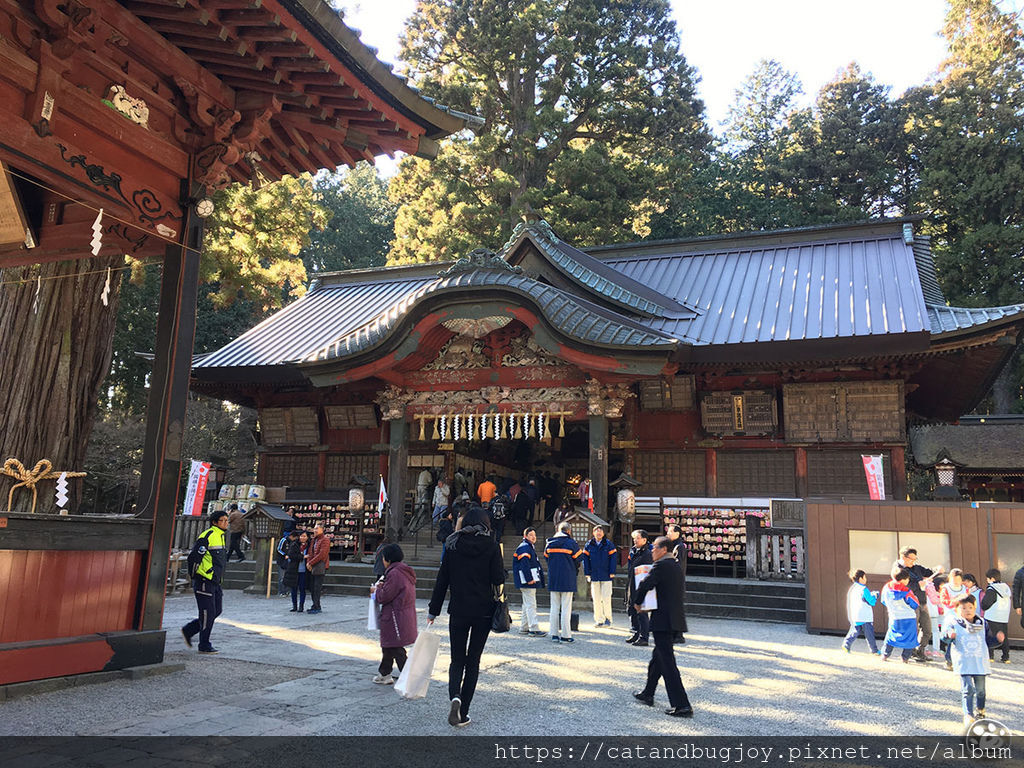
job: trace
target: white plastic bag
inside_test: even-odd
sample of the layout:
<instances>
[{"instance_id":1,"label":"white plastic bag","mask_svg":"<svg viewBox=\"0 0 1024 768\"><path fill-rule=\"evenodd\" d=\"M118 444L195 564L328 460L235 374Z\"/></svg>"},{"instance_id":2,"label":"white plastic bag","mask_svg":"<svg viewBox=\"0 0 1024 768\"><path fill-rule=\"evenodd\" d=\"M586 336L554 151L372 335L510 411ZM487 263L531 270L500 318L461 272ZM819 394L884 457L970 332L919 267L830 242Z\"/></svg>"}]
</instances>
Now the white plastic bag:
<instances>
[{"instance_id":1,"label":"white plastic bag","mask_svg":"<svg viewBox=\"0 0 1024 768\"><path fill-rule=\"evenodd\" d=\"M431 677L438 653L440 644L440 637L437 633L430 631L420 632L397 682L394 687L402 698L411 699L418 699L426 696Z\"/></svg>"},{"instance_id":2,"label":"white plastic bag","mask_svg":"<svg viewBox=\"0 0 1024 768\"><path fill-rule=\"evenodd\" d=\"M379 631L380 627L379 624L380 608L376 602L375 597L371 596L369 599L367 629L370 631Z\"/></svg>"}]
</instances>

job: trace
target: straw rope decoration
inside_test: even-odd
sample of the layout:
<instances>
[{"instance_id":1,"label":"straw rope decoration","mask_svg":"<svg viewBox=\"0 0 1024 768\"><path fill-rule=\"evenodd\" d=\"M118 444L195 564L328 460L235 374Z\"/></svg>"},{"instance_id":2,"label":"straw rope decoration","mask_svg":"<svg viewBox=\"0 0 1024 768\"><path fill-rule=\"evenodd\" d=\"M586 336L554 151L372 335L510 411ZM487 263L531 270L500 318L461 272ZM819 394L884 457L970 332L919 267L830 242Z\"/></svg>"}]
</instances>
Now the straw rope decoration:
<instances>
[{"instance_id":1,"label":"straw rope decoration","mask_svg":"<svg viewBox=\"0 0 1024 768\"><path fill-rule=\"evenodd\" d=\"M13 499L14 491L21 486L31 489L33 496L31 512L35 514L38 494L36 484L40 481L60 478L62 471L54 471L52 463L46 459L41 460L29 471L18 459L8 458L0 468L0 474L6 475L19 481L10 489L7 507L9 511L13 508ZM65 472L66 477L84 477L88 473L82 472Z\"/></svg>"}]
</instances>

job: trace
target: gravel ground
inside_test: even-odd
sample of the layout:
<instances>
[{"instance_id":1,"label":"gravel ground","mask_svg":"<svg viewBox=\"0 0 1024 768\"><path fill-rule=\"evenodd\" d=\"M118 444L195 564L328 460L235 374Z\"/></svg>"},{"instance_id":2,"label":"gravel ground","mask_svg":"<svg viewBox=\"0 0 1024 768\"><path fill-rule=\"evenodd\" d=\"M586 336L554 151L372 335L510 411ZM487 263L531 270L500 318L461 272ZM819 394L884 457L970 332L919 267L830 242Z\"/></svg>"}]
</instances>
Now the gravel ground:
<instances>
[{"instance_id":1,"label":"gravel ground","mask_svg":"<svg viewBox=\"0 0 1024 768\"><path fill-rule=\"evenodd\" d=\"M862 639L851 656L839 651L839 638L807 635L801 626L694 618L685 646L677 646L677 658L696 716L691 720L666 717L660 711L669 705L660 687L653 710L634 701L630 694L642 685L650 650L626 645L625 617L618 614L619 628L588 630L586 612L575 644L567 645L511 633L490 637L471 714L473 725L456 733L470 735L868 735L960 735L959 681L937 664L884 663L867 653ZM391 688L371 684L379 656L377 637L365 629L366 600L353 597L328 597L321 616L289 613L287 601L229 592L212 637L221 654L201 657L185 649L176 629L195 612L191 596L168 598L165 615L170 662L185 662L186 671L133 682L119 681L16 699L0 706L0 735L57 734L134 735L448 735L446 671L449 656L445 618L437 620L443 643L426 700L401 701ZM1024 721L1024 655L1014 651L1012 665L996 664L988 682L988 714L1013 728Z\"/></svg>"}]
</instances>

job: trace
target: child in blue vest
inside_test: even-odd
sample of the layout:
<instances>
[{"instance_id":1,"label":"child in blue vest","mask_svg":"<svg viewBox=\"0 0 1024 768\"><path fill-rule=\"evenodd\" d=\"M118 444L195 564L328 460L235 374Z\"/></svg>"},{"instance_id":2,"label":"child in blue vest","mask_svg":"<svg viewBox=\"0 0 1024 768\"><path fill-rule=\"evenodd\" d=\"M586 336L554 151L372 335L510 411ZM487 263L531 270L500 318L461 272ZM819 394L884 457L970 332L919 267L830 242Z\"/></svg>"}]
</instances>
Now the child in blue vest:
<instances>
[{"instance_id":1,"label":"child in blue vest","mask_svg":"<svg viewBox=\"0 0 1024 768\"><path fill-rule=\"evenodd\" d=\"M989 673L988 638L984 619L976 615L976 602L974 596L968 594L959 599L956 605L954 617L947 623L945 634L951 644L954 672L960 676L962 700L963 722L968 726L975 720L975 713L978 718L985 718L986 688L986 677ZM1006 636L1000 631L994 639L1001 643Z\"/></svg>"},{"instance_id":2,"label":"child in blue vest","mask_svg":"<svg viewBox=\"0 0 1024 768\"><path fill-rule=\"evenodd\" d=\"M847 611L850 624L850 628L843 642L842 647L845 652L850 653L851 647L859 634L863 633L872 654L878 655L879 651L876 644L873 622L873 607L877 601L879 593L868 590L866 583L866 574L863 570L857 569L850 572L850 578L853 583L847 594Z\"/></svg>"},{"instance_id":3,"label":"child in blue vest","mask_svg":"<svg viewBox=\"0 0 1024 768\"><path fill-rule=\"evenodd\" d=\"M913 593L909 588L910 572L902 567L893 570L892 581L887 583L882 591L881 598L888 612L889 624L882 657L883 662L888 660L896 647L902 649L902 661L907 664L918 643L917 611L919 604Z\"/></svg>"}]
</instances>

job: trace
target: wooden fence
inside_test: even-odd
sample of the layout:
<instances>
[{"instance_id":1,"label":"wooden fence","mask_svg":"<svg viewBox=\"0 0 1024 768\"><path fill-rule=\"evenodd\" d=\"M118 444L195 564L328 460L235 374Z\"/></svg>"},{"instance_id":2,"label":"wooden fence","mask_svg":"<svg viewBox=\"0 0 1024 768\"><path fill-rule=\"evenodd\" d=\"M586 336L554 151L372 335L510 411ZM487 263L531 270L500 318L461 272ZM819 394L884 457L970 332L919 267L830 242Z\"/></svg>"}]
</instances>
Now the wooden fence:
<instances>
[{"instance_id":1,"label":"wooden fence","mask_svg":"<svg viewBox=\"0 0 1024 768\"><path fill-rule=\"evenodd\" d=\"M748 517L746 521L746 540L747 578L765 580L804 580L806 573L806 555L804 531L800 528L760 527L760 518Z\"/></svg>"}]
</instances>

